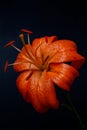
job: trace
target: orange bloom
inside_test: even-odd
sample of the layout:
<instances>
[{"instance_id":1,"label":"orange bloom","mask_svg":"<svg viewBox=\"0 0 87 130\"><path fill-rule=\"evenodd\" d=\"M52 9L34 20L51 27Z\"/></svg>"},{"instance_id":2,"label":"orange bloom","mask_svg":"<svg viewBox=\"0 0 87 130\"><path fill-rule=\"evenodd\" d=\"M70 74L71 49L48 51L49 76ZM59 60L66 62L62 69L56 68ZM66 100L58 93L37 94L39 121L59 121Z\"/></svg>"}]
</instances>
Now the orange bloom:
<instances>
[{"instance_id":1,"label":"orange bloom","mask_svg":"<svg viewBox=\"0 0 87 130\"><path fill-rule=\"evenodd\" d=\"M13 65L14 70L17 72L21 72L16 81L17 86L19 91L23 97L25 101L31 103L36 110L36 111L41 112L45 112L50 108L57 109L59 106L59 100L57 99L54 84L55 84L62 89L68 91L70 90L70 86L71 86L74 80L79 74L78 69L81 67L85 60L85 58L79 54L78 53L76 44L73 41L69 40L58 40L56 36L49 36L51 37L46 36L41 38L36 38L30 45L29 35L28 38L28 44L25 44L24 37L23 33L19 35L24 46L23 46L22 50L20 50L17 48L12 44L11 44L15 49L19 51L19 53L14 63L12 64L7 64L8 62L6 61L5 69L6 71L6 67L9 66ZM29 31L31 35L31 31L23 29L22 28L22 32L29 34ZM10 45L9 43L4 47L6 47ZM14 42L9 42L12 43Z\"/></svg>"}]
</instances>

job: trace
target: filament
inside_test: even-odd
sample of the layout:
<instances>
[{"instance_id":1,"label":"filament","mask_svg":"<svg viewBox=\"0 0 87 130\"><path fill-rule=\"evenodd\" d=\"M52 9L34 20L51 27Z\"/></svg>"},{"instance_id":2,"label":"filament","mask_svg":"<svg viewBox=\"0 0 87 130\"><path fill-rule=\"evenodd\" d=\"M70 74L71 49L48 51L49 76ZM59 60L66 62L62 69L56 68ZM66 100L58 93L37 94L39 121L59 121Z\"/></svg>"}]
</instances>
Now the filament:
<instances>
[{"instance_id":1,"label":"filament","mask_svg":"<svg viewBox=\"0 0 87 130\"><path fill-rule=\"evenodd\" d=\"M23 46L24 46L27 53L29 57L29 58L33 60L32 55L33 54L29 53L25 45L24 36L23 34L20 34L19 37L21 39ZM29 47L30 49L30 46Z\"/></svg>"},{"instance_id":2,"label":"filament","mask_svg":"<svg viewBox=\"0 0 87 130\"><path fill-rule=\"evenodd\" d=\"M21 39L23 46L24 46L27 53L31 58L30 54L29 54L27 49L25 45L24 35L22 34L20 34L19 37Z\"/></svg>"},{"instance_id":3,"label":"filament","mask_svg":"<svg viewBox=\"0 0 87 130\"><path fill-rule=\"evenodd\" d=\"M30 44L30 39L29 34L27 34L28 40L29 46Z\"/></svg>"},{"instance_id":4,"label":"filament","mask_svg":"<svg viewBox=\"0 0 87 130\"><path fill-rule=\"evenodd\" d=\"M21 50L15 46L14 45L10 45L17 50L19 52L21 52Z\"/></svg>"},{"instance_id":5,"label":"filament","mask_svg":"<svg viewBox=\"0 0 87 130\"><path fill-rule=\"evenodd\" d=\"M30 51L33 58L35 59L34 55L34 51L33 53L30 43L30 39L29 32L27 35L29 47L29 51Z\"/></svg>"},{"instance_id":6,"label":"filament","mask_svg":"<svg viewBox=\"0 0 87 130\"><path fill-rule=\"evenodd\" d=\"M11 66L22 64L30 63L29 68L30 69L31 64L34 64L31 62L16 62L14 63L8 64L8 67Z\"/></svg>"},{"instance_id":7,"label":"filament","mask_svg":"<svg viewBox=\"0 0 87 130\"><path fill-rule=\"evenodd\" d=\"M14 66L12 65L22 64L24 62L18 62L14 63L8 64L8 66Z\"/></svg>"}]
</instances>

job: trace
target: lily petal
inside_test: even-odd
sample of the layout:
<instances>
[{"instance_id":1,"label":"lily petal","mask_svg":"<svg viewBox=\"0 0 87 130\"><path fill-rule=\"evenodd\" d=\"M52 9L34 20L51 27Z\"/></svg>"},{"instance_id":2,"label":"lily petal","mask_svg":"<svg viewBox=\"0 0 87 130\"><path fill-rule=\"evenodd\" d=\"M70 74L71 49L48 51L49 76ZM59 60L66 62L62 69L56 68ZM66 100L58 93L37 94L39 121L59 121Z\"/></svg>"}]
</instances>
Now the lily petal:
<instances>
[{"instance_id":1,"label":"lily petal","mask_svg":"<svg viewBox=\"0 0 87 130\"><path fill-rule=\"evenodd\" d=\"M18 77L16 81L17 86L19 91L23 97L26 102L30 102L30 98L29 98L27 84L28 84L28 80L27 79L31 73L31 71L29 72L30 71L25 71L21 73Z\"/></svg>"},{"instance_id":2,"label":"lily petal","mask_svg":"<svg viewBox=\"0 0 87 130\"><path fill-rule=\"evenodd\" d=\"M49 49L51 51L55 49L59 51L59 52L62 51L71 50L72 49L77 50L77 48L76 43L70 40L57 40L53 42L51 42L53 43L48 45L49 47L48 51Z\"/></svg>"},{"instance_id":3,"label":"lily petal","mask_svg":"<svg viewBox=\"0 0 87 130\"><path fill-rule=\"evenodd\" d=\"M72 66L76 68L77 69L79 69L83 64L85 60L85 58L79 54L78 55L76 43L70 40L58 40L53 42L51 43L53 44L48 44L48 48L47 46L48 49L46 49L45 54L45 55L49 54L51 58L50 59L49 63L55 63L68 62L72 62Z\"/></svg>"},{"instance_id":4,"label":"lily petal","mask_svg":"<svg viewBox=\"0 0 87 130\"><path fill-rule=\"evenodd\" d=\"M27 85L28 89L28 93L30 97L31 102L33 106L36 110L37 111L41 113L46 112L48 108L44 106L43 105L39 100L38 95L38 90L37 92L38 87L39 79L41 75L39 71L34 72L36 71L34 71L33 75L31 77L28 81L28 87Z\"/></svg>"},{"instance_id":5,"label":"lily petal","mask_svg":"<svg viewBox=\"0 0 87 130\"><path fill-rule=\"evenodd\" d=\"M54 57L53 56L49 63L57 63L68 62L72 62L72 66L76 68L77 69L79 69L83 64L85 60L86 59L75 51L72 51L68 50L63 52L57 53L55 54Z\"/></svg>"},{"instance_id":6,"label":"lily petal","mask_svg":"<svg viewBox=\"0 0 87 130\"><path fill-rule=\"evenodd\" d=\"M57 109L59 105L59 102L56 96L56 92L53 84L50 78L49 77L49 76L46 71L44 71L41 76L39 81L38 92L38 96L41 103L45 106L49 108L52 108Z\"/></svg>"},{"instance_id":7,"label":"lily petal","mask_svg":"<svg viewBox=\"0 0 87 130\"><path fill-rule=\"evenodd\" d=\"M34 52L36 52L37 49L37 56L40 57L41 57L41 53L44 57L44 55L46 52L47 48L47 44L49 44L56 40L57 40L57 36L49 36L51 37L46 36L41 38L36 38L32 43L32 47Z\"/></svg>"},{"instance_id":8,"label":"lily petal","mask_svg":"<svg viewBox=\"0 0 87 130\"><path fill-rule=\"evenodd\" d=\"M51 64L50 68L50 72L48 72L49 76L53 82L59 86L61 88L68 91L70 90L70 86L71 86L74 80L78 75L79 77L79 74L77 70L73 67L69 65L62 63L60 64Z\"/></svg>"},{"instance_id":9,"label":"lily petal","mask_svg":"<svg viewBox=\"0 0 87 130\"><path fill-rule=\"evenodd\" d=\"M47 40L47 43L51 43L57 40L58 37L57 36L53 36L47 37L49 36L45 36L41 38L38 38L34 39L32 43L32 47L36 49L38 45L42 42L45 43Z\"/></svg>"},{"instance_id":10,"label":"lily petal","mask_svg":"<svg viewBox=\"0 0 87 130\"><path fill-rule=\"evenodd\" d=\"M63 52L69 50L71 51L74 50L76 51L77 49L75 42L74 42L70 40L55 40L57 41L53 41L50 45L50 43L47 44L47 49L45 50L45 54L48 55L49 54L50 55L54 55L56 52L59 53L62 51Z\"/></svg>"}]
</instances>

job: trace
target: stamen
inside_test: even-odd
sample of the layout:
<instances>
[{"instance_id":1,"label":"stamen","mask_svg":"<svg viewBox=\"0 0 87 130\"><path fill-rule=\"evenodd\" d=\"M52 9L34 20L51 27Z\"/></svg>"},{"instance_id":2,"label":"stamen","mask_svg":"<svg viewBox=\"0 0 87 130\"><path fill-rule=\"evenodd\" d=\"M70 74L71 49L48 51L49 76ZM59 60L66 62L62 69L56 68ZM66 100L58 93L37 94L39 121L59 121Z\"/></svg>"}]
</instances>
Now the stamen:
<instances>
[{"instance_id":1,"label":"stamen","mask_svg":"<svg viewBox=\"0 0 87 130\"><path fill-rule=\"evenodd\" d=\"M11 63L13 64L8 64L8 61L6 61L4 67L4 72L6 72L9 66L18 65L16 64L21 64L23 62Z\"/></svg>"},{"instance_id":2,"label":"stamen","mask_svg":"<svg viewBox=\"0 0 87 130\"><path fill-rule=\"evenodd\" d=\"M4 46L5 48L11 46L19 52L22 52L20 49L13 45L15 41L13 40L11 41ZM26 57L28 56L26 56L21 53L24 58L29 62L30 62L29 58ZM6 61L5 69L5 71L8 66L7 65L6 67L7 63ZM24 44L25 44L25 43L24 42Z\"/></svg>"},{"instance_id":3,"label":"stamen","mask_svg":"<svg viewBox=\"0 0 87 130\"><path fill-rule=\"evenodd\" d=\"M4 46L5 48L11 46L17 50L19 52L21 52L21 50L15 46L13 45L15 41L11 41Z\"/></svg>"},{"instance_id":4,"label":"stamen","mask_svg":"<svg viewBox=\"0 0 87 130\"><path fill-rule=\"evenodd\" d=\"M29 56L30 57L31 57L25 45L27 44L25 44L24 35L22 34L20 34L19 37L21 39L22 43L25 48L26 51Z\"/></svg>"},{"instance_id":5,"label":"stamen","mask_svg":"<svg viewBox=\"0 0 87 130\"><path fill-rule=\"evenodd\" d=\"M27 53L30 59L33 60L35 59L33 55L33 54L30 44L29 45L29 53L25 45L27 44L25 44L24 35L22 34L20 34L19 37L21 39L23 46L24 46Z\"/></svg>"},{"instance_id":6,"label":"stamen","mask_svg":"<svg viewBox=\"0 0 87 130\"><path fill-rule=\"evenodd\" d=\"M32 31L24 29L21 29L21 31L27 33L28 41L29 45L30 43L30 39L29 34L32 34Z\"/></svg>"},{"instance_id":7,"label":"stamen","mask_svg":"<svg viewBox=\"0 0 87 130\"><path fill-rule=\"evenodd\" d=\"M11 41L4 46L5 48L10 46L13 45L15 41L13 40Z\"/></svg>"},{"instance_id":8,"label":"stamen","mask_svg":"<svg viewBox=\"0 0 87 130\"><path fill-rule=\"evenodd\" d=\"M19 37L21 40L24 47L25 45L24 35L22 34L20 34Z\"/></svg>"},{"instance_id":9,"label":"stamen","mask_svg":"<svg viewBox=\"0 0 87 130\"><path fill-rule=\"evenodd\" d=\"M32 63L34 66L35 64L33 62L29 61L27 62L17 62L9 64L7 65L10 66L11 66L19 64L23 64L30 63L30 67Z\"/></svg>"},{"instance_id":10,"label":"stamen","mask_svg":"<svg viewBox=\"0 0 87 130\"><path fill-rule=\"evenodd\" d=\"M29 50L33 55L34 57L34 54L30 44L30 38L29 33L27 34L29 47L30 50Z\"/></svg>"},{"instance_id":11,"label":"stamen","mask_svg":"<svg viewBox=\"0 0 87 130\"><path fill-rule=\"evenodd\" d=\"M29 63L30 65L29 66L29 70L32 70L30 68L32 63L34 65L36 64L30 61L24 62L17 62L9 64L8 63L8 59L5 63L4 68L4 72L6 72L8 68L8 67L16 65ZM38 69L38 66L37 67Z\"/></svg>"}]
</instances>

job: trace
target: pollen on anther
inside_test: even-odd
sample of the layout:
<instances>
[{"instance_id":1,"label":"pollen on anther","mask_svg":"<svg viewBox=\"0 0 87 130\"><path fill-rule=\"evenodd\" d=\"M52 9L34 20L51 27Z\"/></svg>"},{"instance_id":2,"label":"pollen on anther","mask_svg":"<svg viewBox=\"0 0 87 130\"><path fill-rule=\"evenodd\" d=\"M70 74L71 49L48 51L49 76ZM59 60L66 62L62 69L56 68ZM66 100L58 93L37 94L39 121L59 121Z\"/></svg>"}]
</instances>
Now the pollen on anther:
<instances>
[{"instance_id":1,"label":"pollen on anther","mask_svg":"<svg viewBox=\"0 0 87 130\"><path fill-rule=\"evenodd\" d=\"M5 48L11 46L13 44L14 44L15 41L13 40L9 42L4 46Z\"/></svg>"},{"instance_id":2,"label":"pollen on anther","mask_svg":"<svg viewBox=\"0 0 87 130\"><path fill-rule=\"evenodd\" d=\"M21 29L21 31L29 34L32 34L33 32L29 30L23 29Z\"/></svg>"}]
</instances>

